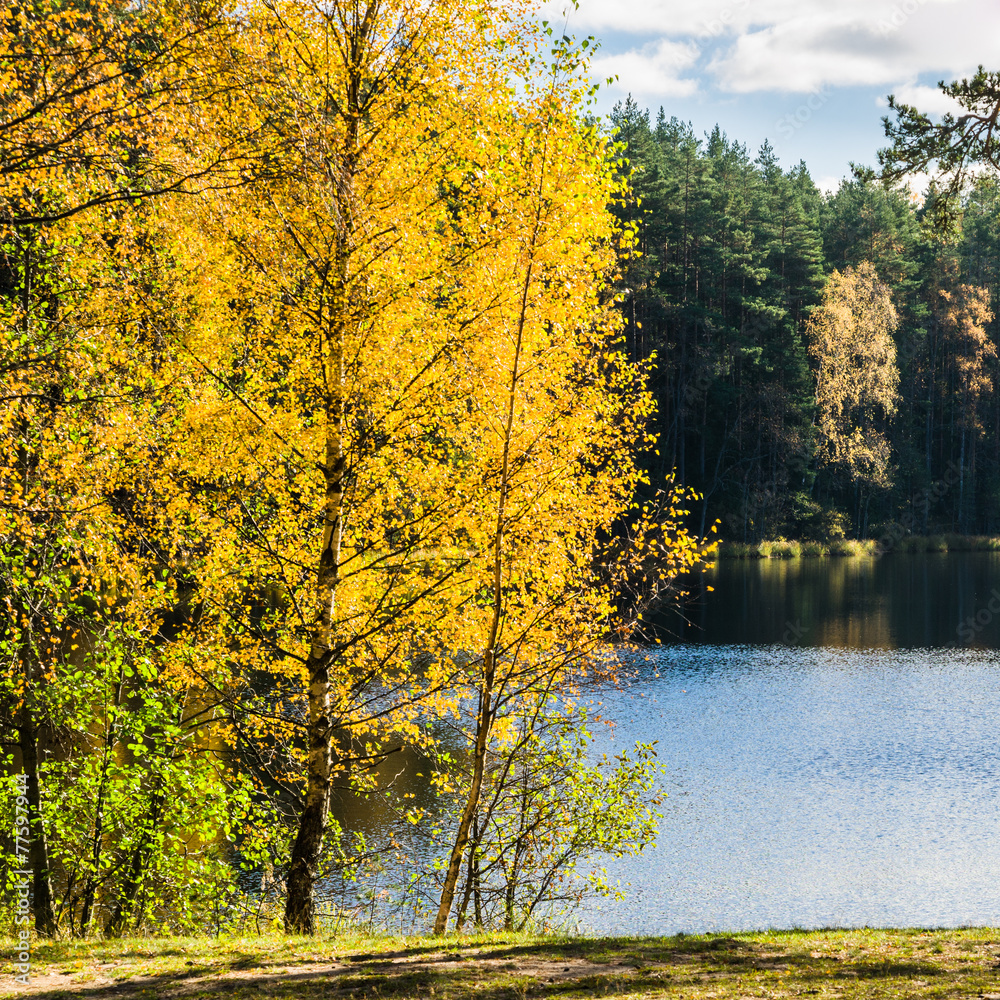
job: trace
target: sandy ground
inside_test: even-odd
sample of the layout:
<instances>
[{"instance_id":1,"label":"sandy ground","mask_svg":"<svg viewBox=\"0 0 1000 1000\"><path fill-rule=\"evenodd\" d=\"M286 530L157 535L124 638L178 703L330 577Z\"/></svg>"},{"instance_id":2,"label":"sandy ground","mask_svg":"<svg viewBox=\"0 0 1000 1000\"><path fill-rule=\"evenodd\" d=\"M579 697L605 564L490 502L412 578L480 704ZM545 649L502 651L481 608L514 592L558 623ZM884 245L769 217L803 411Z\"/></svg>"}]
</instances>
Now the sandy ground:
<instances>
[{"instance_id":1,"label":"sandy ground","mask_svg":"<svg viewBox=\"0 0 1000 1000\"><path fill-rule=\"evenodd\" d=\"M294 966L257 968L244 970L227 969L216 973L199 969L188 975L172 973L158 976L135 976L125 979L114 974L120 963L97 965L91 970L63 972L50 967L31 977L27 986L8 981L0 984L0 996L22 996L52 994L72 994L82 997L127 997L153 994L164 998L209 993L220 994L253 986L261 989L323 979L331 986L349 988L354 984L337 982L362 973L367 977L383 975L391 979L423 973L450 971L459 965L466 975L487 978L499 975L530 978L542 983L555 983L627 971L627 966L611 966L578 958L566 958L553 961L532 956L494 957L469 948L460 954L445 952L415 954L405 952L350 956L350 960L297 961Z\"/></svg>"}]
</instances>

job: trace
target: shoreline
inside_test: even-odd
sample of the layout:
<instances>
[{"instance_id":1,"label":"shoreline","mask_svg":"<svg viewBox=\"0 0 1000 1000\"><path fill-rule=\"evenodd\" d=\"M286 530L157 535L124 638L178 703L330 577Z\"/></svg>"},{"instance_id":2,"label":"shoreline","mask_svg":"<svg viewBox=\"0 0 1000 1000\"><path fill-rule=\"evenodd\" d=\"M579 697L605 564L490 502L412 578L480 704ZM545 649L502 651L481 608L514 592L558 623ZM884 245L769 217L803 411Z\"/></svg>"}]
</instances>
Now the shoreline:
<instances>
[{"instance_id":1,"label":"shoreline","mask_svg":"<svg viewBox=\"0 0 1000 1000\"><path fill-rule=\"evenodd\" d=\"M1000 536L961 535L952 533L922 536L912 535L898 538L891 534L875 539L836 539L831 541L799 540L781 538L753 543L721 541L714 557L721 560L758 559L834 558L863 556L872 557L894 554L945 554L953 552L1000 552Z\"/></svg>"}]
</instances>

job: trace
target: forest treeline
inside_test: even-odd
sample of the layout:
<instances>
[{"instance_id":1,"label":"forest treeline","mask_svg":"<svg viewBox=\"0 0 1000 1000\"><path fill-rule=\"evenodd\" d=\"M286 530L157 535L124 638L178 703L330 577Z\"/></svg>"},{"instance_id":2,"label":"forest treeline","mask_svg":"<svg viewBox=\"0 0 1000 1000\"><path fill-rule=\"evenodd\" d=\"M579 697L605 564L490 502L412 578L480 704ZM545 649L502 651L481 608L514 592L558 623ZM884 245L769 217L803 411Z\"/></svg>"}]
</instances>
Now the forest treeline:
<instances>
[{"instance_id":1,"label":"forest treeline","mask_svg":"<svg viewBox=\"0 0 1000 1000\"><path fill-rule=\"evenodd\" d=\"M645 461L657 473L676 468L680 480L703 493L697 522L702 529L719 519L723 538L747 543L780 536L821 540L944 531L986 535L1000 533L1000 324L1000 188L992 175L967 188L949 228L936 225L935 192L919 197L902 184L885 184L870 171L858 170L832 194L820 193L803 162L784 170L767 143L755 154L716 128L701 139L689 125L661 112L654 118L630 99L612 112L632 194L616 211L636 227L639 255L626 262L623 281L627 352L636 361L656 356L653 371L659 441Z\"/></svg>"}]
</instances>

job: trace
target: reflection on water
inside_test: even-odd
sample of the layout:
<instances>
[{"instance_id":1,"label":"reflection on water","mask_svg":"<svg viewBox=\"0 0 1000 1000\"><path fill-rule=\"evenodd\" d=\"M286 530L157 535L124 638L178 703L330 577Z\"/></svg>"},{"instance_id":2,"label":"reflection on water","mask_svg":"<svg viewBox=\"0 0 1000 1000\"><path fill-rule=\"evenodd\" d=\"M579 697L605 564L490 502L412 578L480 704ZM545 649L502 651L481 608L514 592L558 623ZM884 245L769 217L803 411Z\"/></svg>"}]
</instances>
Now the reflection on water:
<instances>
[{"instance_id":1,"label":"reflection on water","mask_svg":"<svg viewBox=\"0 0 1000 1000\"><path fill-rule=\"evenodd\" d=\"M694 583L683 621L678 615L665 616L660 623L662 640L714 644L773 644L863 648L927 648L954 644L988 648L1000 647L1000 552L930 555L889 554L883 557L822 558L787 560L724 560Z\"/></svg>"},{"instance_id":2,"label":"reflection on water","mask_svg":"<svg viewBox=\"0 0 1000 1000\"><path fill-rule=\"evenodd\" d=\"M584 915L583 926L602 933L663 933L827 925L938 926L1000 923L1000 752L996 726L1000 695L1000 655L978 650L865 650L801 646L679 645L658 649L629 690L602 708L619 721L606 749L627 747L638 739L655 741L670 776L659 845L640 859L607 865L610 873L633 886L627 902L597 904ZM890 598L873 602L875 621L868 625L848 613L858 589L847 571L827 588L843 597L817 624L816 637L840 642L860 636L878 636L882 646L903 645L923 624L902 631ZM956 594L941 597L954 607Z\"/></svg>"}]
</instances>

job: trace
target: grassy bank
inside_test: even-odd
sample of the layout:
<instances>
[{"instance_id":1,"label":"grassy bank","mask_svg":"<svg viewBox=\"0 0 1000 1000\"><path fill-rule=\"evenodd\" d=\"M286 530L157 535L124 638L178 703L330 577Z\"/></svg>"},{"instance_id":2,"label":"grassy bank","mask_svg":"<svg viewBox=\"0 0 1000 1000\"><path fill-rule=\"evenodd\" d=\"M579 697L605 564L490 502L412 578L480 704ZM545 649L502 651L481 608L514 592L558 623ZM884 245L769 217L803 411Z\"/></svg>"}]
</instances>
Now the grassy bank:
<instances>
[{"instance_id":1,"label":"grassy bank","mask_svg":"<svg viewBox=\"0 0 1000 1000\"><path fill-rule=\"evenodd\" d=\"M948 534L896 537L890 533L878 539L859 540L843 539L826 542L779 539L763 541L758 543L721 542L717 557L727 559L786 559L816 557L871 556L890 553L934 553L988 551L1000 551L1000 537Z\"/></svg>"},{"instance_id":2,"label":"grassy bank","mask_svg":"<svg viewBox=\"0 0 1000 1000\"><path fill-rule=\"evenodd\" d=\"M9 961L14 942L5 943L0 997L32 995L147 1000L154 998L342 998L346 1000L515 1000L604 996L665 997L694 1000L752 997L907 998L977 997L1000 1000L1000 931L992 929L882 931L868 929L645 938L594 939L492 935L445 939L342 936L310 939L275 937L228 939L195 938L39 943L33 947L30 986L14 985Z\"/></svg>"}]
</instances>

